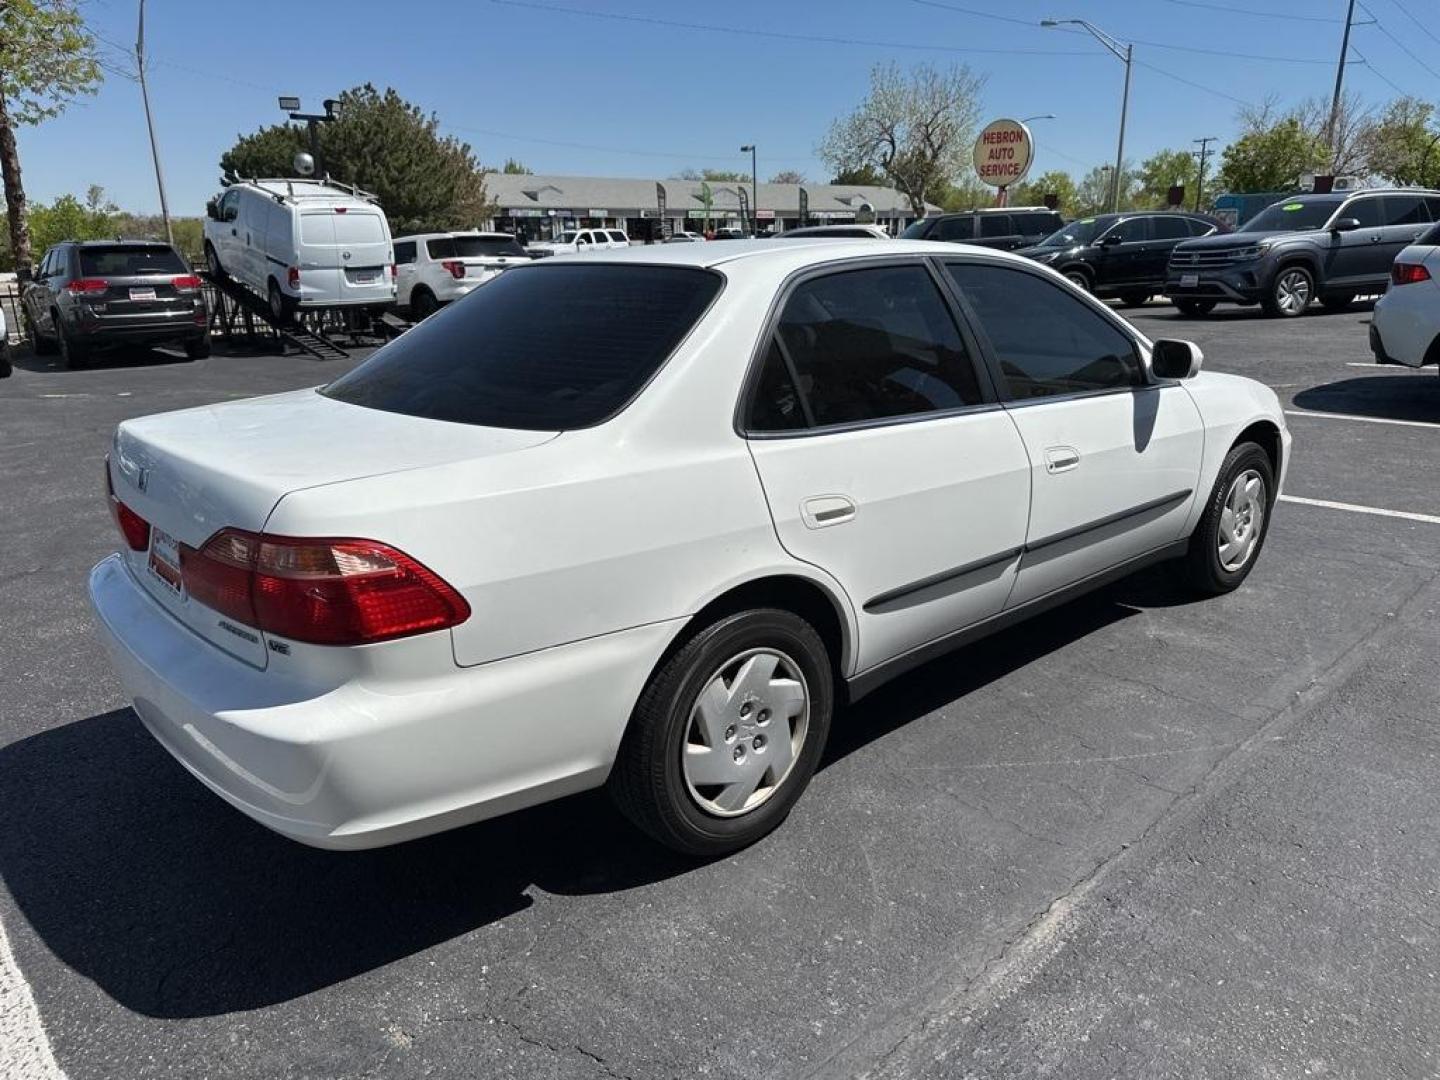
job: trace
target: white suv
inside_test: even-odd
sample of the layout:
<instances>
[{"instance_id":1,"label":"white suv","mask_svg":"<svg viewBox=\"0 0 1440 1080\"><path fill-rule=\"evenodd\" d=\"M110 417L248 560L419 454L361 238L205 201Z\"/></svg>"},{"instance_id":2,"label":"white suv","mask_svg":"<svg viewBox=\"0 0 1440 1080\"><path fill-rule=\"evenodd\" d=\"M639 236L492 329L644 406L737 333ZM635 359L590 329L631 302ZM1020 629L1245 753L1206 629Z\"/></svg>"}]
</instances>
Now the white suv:
<instances>
[{"instance_id":1,"label":"white suv","mask_svg":"<svg viewBox=\"0 0 1440 1080\"><path fill-rule=\"evenodd\" d=\"M410 310L415 318L422 319L433 313L441 305L463 297L478 286L494 278L509 266L531 261L514 236L507 233L473 231L469 232L420 234L400 237L395 240L397 304Z\"/></svg>"},{"instance_id":2,"label":"white suv","mask_svg":"<svg viewBox=\"0 0 1440 1080\"><path fill-rule=\"evenodd\" d=\"M529 250L542 254L555 255L591 251L620 249L629 247L630 243L625 233L618 229L594 229L568 230L561 233L552 241L544 242L536 242L529 245Z\"/></svg>"}]
</instances>

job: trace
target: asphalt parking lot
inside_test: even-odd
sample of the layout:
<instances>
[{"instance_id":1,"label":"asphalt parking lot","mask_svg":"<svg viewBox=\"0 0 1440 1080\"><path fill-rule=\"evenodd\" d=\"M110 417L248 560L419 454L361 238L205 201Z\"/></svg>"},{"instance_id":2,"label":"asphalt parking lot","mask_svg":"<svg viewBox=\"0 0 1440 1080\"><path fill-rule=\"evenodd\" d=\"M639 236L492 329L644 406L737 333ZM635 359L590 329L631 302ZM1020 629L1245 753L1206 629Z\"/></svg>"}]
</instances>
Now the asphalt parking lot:
<instances>
[{"instance_id":1,"label":"asphalt parking lot","mask_svg":"<svg viewBox=\"0 0 1440 1080\"><path fill-rule=\"evenodd\" d=\"M206 793L140 729L94 639L83 583L91 565L116 545L100 496L102 456L121 418L319 383L342 366L251 352L187 364L149 353L94 370L65 373L30 357L0 389L0 505L7 511L0 580L7 660L0 699L0 920L60 1067L70 1077L843 1077L1419 1077L1440 1074L1440 473L1440 377L1370 364L1365 308L1280 322L1231 308L1194 322L1157 303L1130 314L1150 336L1190 336L1204 347L1209 368L1263 379L1284 399L1296 442L1286 497L1254 574L1236 594L1197 603L1174 591L1162 567L917 671L839 715L825 763L786 826L738 856L699 866L662 853L630 831L599 795L587 795L397 848L348 855L306 849L266 832ZM0 982L0 1038L18 1029L18 989ZM55 1076L37 1054L25 1076Z\"/></svg>"}]
</instances>

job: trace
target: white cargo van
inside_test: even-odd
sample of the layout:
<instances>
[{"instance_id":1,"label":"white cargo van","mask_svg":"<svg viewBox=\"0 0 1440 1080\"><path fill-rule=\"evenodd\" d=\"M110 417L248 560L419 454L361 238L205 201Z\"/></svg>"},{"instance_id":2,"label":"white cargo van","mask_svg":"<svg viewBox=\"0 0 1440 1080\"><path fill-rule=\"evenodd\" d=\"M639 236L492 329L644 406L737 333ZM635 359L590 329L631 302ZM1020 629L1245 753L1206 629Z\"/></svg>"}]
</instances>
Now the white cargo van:
<instances>
[{"instance_id":1,"label":"white cargo van","mask_svg":"<svg viewBox=\"0 0 1440 1080\"><path fill-rule=\"evenodd\" d=\"M206 263L213 277L234 279L266 299L274 320L287 323L298 309L358 306L380 310L394 304L396 289L391 232L383 212L368 193L311 179L258 179L235 183L208 204L204 227Z\"/></svg>"}]
</instances>

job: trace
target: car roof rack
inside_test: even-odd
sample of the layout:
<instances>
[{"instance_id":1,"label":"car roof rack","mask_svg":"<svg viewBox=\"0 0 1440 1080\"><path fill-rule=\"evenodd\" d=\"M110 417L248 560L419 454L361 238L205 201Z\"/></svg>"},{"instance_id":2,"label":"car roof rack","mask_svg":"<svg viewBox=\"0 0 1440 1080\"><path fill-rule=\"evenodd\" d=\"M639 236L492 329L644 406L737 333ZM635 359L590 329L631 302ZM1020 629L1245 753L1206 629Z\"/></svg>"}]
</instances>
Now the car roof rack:
<instances>
[{"instance_id":1,"label":"car roof rack","mask_svg":"<svg viewBox=\"0 0 1440 1080\"><path fill-rule=\"evenodd\" d=\"M333 198L340 194L348 194L354 198L358 198L380 206L379 195L360 188L356 185L336 180L327 175L322 178L240 178L238 182L252 186L273 197L277 202L298 201L308 198L314 199ZM284 191L275 190L283 185ZM304 190L308 185L312 190Z\"/></svg>"}]
</instances>

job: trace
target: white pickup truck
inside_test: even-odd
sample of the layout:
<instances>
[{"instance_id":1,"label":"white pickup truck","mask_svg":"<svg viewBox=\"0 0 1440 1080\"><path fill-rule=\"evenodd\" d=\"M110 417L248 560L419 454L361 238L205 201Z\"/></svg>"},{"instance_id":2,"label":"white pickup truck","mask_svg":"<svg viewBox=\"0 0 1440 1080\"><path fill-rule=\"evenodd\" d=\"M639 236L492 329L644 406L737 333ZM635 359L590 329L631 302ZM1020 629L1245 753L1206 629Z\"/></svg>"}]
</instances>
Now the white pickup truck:
<instances>
[{"instance_id":1,"label":"white pickup truck","mask_svg":"<svg viewBox=\"0 0 1440 1080\"><path fill-rule=\"evenodd\" d=\"M591 228L580 230L568 230L561 233L552 241L537 241L527 245L527 250L533 254L546 255L572 254L578 252L627 248L631 245L625 233L618 229Z\"/></svg>"}]
</instances>

